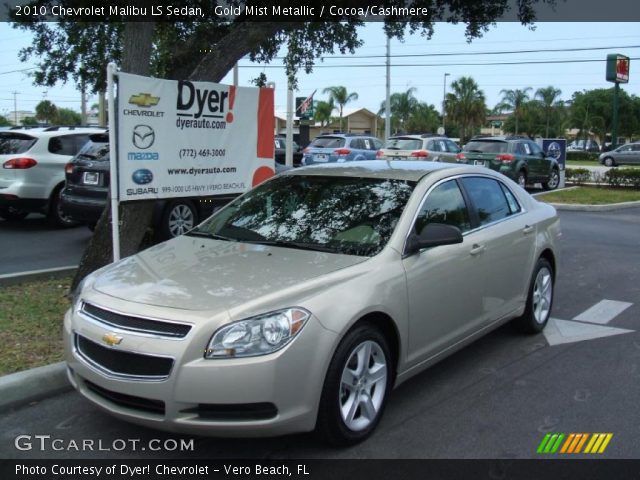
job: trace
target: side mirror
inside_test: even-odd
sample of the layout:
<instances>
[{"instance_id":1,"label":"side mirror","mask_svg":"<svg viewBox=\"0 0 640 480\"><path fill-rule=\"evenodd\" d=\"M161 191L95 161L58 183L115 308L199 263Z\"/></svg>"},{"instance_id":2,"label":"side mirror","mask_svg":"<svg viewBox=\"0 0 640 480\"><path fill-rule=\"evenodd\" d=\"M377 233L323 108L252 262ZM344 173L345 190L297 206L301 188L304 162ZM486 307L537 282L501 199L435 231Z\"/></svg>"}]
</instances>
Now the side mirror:
<instances>
[{"instance_id":1,"label":"side mirror","mask_svg":"<svg viewBox=\"0 0 640 480\"><path fill-rule=\"evenodd\" d=\"M456 244L464 242L461 230L457 227L451 225L435 223L428 223L419 234L413 233L408 238L405 254L410 255L422 249L438 246Z\"/></svg>"}]
</instances>

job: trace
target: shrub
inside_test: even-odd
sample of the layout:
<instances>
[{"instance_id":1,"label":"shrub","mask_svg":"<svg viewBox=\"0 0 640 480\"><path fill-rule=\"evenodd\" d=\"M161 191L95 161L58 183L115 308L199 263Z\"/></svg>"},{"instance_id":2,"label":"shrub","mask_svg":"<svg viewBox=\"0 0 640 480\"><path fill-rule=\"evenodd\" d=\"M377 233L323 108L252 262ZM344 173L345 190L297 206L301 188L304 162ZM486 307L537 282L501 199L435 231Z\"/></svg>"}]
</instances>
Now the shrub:
<instances>
[{"instance_id":1,"label":"shrub","mask_svg":"<svg viewBox=\"0 0 640 480\"><path fill-rule=\"evenodd\" d=\"M612 168L605 173L605 180L611 187L631 187L635 189L640 189L640 169L624 168Z\"/></svg>"},{"instance_id":2,"label":"shrub","mask_svg":"<svg viewBox=\"0 0 640 480\"><path fill-rule=\"evenodd\" d=\"M573 151L567 151L566 156L566 160L579 161L591 161L596 162L598 161L599 153L595 152Z\"/></svg>"},{"instance_id":3,"label":"shrub","mask_svg":"<svg viewBox=\"0 0 640 480\"><path fill-rule=\"evenodd\" d=\"M591 173L588 169L584 168L567 168L565 171L565 177L566 181L577 185L581 185L591 180Z\"/></svg>"}]
</instances>

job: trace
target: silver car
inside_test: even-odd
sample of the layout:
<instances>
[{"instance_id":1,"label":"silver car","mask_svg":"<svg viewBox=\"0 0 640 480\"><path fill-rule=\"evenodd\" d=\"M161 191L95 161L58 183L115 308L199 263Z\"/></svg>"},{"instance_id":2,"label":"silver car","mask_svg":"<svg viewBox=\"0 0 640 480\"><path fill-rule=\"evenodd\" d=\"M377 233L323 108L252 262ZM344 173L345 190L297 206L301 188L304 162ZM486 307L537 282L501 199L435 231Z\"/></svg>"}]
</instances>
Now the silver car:
<instances>
[{"instance_id":1,"label":"silver car","mask_svg":"<svg viewBox=\"0 0 640 480\"><path fill-rule=\"evenodd\" d=\"M365 439L378 425L391 389L487 332L512 319L523 331L541 332L550 316L558 257L559 220L553 207L536 201L507 177L482 167L411 161L371 161L300 168L283 173L233 201L190 232L90 274L74 295L73 307L65 315L64 331L69 380L79 392L101 408L122 419L155 428L195 434L235 436L267 436L315 430L333 444L351 444Z\"/></svg>"},{"instance_id":2,"label":"silver car","mask_svg":"<svg viewBox=\"0 0 640 480\"><path fill-rule=\"evenodd\" d=\"M603 153L599 156L600 163L606 166L610 167L622 164L631 164L640 165L640 141L623 145L611 151Z\"/></svg>"}]
</instances>

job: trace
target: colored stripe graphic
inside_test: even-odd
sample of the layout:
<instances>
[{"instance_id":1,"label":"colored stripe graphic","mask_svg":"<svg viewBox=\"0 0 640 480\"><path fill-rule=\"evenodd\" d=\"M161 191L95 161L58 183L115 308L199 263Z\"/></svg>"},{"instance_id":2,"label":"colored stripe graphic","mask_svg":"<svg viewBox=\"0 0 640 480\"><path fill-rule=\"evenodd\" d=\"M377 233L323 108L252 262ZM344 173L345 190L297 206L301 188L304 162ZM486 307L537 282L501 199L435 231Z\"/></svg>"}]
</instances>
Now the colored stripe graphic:
<instances>
[{"instance_id":1,"label":"colored stripe graphic","mask_svg":"<svg viewBox=\"0 0 640 480\"><path fill-rule=\"evenodd\" d=\"M603 454L614 435L611 433L571 433L567 434L561 433L547 433L543 438L537 449L537 454L553 454L557 453L564 454L578 454L582 453L589 454Z\"/></svg>"}]
</instances>

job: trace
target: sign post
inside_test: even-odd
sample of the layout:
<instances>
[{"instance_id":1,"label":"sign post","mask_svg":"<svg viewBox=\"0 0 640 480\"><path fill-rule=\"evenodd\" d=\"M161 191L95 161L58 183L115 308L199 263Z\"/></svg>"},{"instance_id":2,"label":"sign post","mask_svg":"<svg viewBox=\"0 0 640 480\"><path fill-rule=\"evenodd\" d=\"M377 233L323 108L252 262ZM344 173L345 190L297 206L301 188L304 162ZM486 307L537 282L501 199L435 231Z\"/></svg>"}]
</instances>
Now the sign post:
<instances>
[{"instance_id":1,"label":"sign post","mask_svg":"<svg viewBox=\"0 0 640 480\"><path fill-rule=\"evenodd\" d=\"M566 139L558 138L544 138L542 141L541 147L546 156L554 158L558 162L560 169L560 182L558 186L560 188L564 188L565 184L566 153Z\"/></svg>"},{"instance_id":2,"label":"sign post","mask_svg":"<svg viewBox=\"0 0 640 480\"><path fill-rule=\"evenodd\" d=\"M107 67L108 116L110 159L110 192L112 225L112 240L113 262L120 260L119 225L119 190L116 140L117 135L116 124L116 117L114 83L117 70L115 63L111 62Z\"/></svg>"},{"instance_id":3,"label":"sign post","mask_svg":"<svg viewBox=\"0 0 640 480\"><path fill-rule=\"evenodd\" d=\"M622 83L628 83L629 79L629 75L630 61L629 57L618 54L607 54L606 73L606 80L615 84L613 102L613 119L611 145L614 149L618 142L618 110L619 84Z\"/></svg>"}]
</instances>

